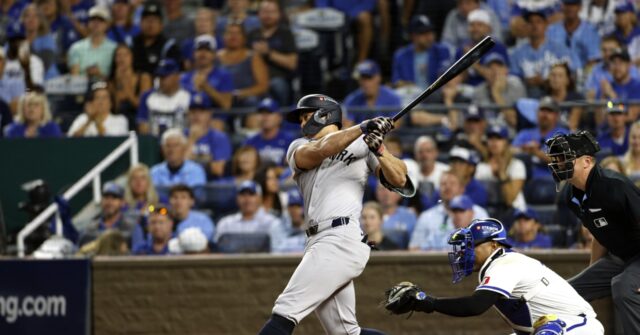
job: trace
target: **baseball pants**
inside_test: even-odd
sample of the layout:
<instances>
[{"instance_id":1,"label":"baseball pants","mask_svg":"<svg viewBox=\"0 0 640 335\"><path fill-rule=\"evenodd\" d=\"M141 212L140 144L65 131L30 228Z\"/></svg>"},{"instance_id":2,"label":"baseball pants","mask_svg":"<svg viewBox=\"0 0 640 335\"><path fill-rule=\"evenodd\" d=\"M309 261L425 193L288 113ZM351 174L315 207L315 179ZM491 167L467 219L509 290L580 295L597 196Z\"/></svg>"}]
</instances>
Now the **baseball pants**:
<instances>
[{"instance_id":1,"label":"baseball pants","mask_svg":"<svg viewBox=\"0 0 640 335\"><path fill-rule=\"evenodd\" d=\"M594 263L579 274L568 281L584 299L588 301L611 296L615 306L616 313L620 320L625 334L640 334L640 257L637 257L631 261L626 263L620 259L609 254Z\"/></svg>"},{"instance_id":2,"label":"baseball pants","mask_svg":"<svg viewBox=\"0 0 640 335\"><path fill-rule=\"evenodd\" d=\"M309 238L303 258L293 274L284 290L277 299L272 312L288 319L298 324L303 318L314 311L327 334L346 335L355 335L360 334L360 328L357 322L355 308L356 304L353 280L361 274L369 258L370 252L370 247L362 242L362 233L357 222L350 222L348 225L327 229Z\"/></svg>"}]
</instances>

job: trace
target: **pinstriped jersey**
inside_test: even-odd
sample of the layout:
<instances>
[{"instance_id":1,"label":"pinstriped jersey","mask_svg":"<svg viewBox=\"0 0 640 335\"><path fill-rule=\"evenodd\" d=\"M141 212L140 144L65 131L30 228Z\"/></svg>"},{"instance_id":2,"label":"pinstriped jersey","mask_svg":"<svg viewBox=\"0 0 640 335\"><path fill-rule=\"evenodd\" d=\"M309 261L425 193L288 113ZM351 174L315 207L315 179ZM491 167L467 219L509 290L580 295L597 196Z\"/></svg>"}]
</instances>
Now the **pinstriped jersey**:
<instances>
[{"instance_id":1,"label":"pinstriped jersey","mask_svg":"<svg viewBox=\"0 0 640 335\"><path fill-rule=\"evenodd\" d=\"M300 138L292 142L287 151L287 162L294 173L294 178L302 193L305 205L305 229L318 223L341 217L348 217L359 222L366 181L370 173L374 172L379 163L375 155L371 153L361 136L341 152L324 160L318 167L308 170L299 169L296 164L294 156L297 149L313 140L306 138Z\"/></svg>"}]
</instances>

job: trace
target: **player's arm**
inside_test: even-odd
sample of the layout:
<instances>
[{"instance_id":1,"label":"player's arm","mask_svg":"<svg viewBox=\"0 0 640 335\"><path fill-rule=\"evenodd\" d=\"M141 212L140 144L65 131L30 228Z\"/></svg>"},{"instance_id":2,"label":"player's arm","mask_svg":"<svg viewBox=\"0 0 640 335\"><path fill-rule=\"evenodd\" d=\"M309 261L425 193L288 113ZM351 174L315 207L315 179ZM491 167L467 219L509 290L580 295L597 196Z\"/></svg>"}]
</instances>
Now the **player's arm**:
<instances>
[{"instance_id":1,"label":"player's arm","mask_svg":"<svg viewBox=\"0 0 640 335\"><path fill-rule=\"evenodd\" d=\"M299 147L294 153L294 157L297 168L304 170L312 169L320 165L324 159L328 158L341 152L364 133L365 134L376 132L386 133L394 127L388 118L379 117L370 120L366 120L356 126L335 132L329 134L316 141L310 142Z\"/></svg>"},{"instance_id":2,"label":"player's arm","mask_svg":"<svg viewBox=\"0 0 640 335\"><path fill-rule=\"evenodd\" d=\"M594 238L592 241L591 252L590 260L590 264L594 263L598 260L603 257L607 254L607 249L603 246Z\"/></svg>"},{"instance_id":3,"label":"player's arm","mask_svg":"<svg viewBox=\"0 0 640 335\"><path fill-rule=\"evenodd\" d=\"M405 163L401 160L392 155L391 153L382 146L382 152L377 158L379 163L380 163L376 171L376 175L377 175L379 179L383 178L389 183L393 186L397 187L401 187L405 186L407 179L407 168Z\"/></svg>"},{"instance_id":4,"label":"player's arm","mask_svg":"<svg viewBox=\"0 0 640 335\"><path fill-rule=\"evenodd\" d=\"M357 125L352 127L332 133L323 137L317 141L310 142L299 147L294 154L295 161L297 168L304 170L312 169L318 166L327 158L339 153L352 143L355 140L361 136L362 132L359 125Z\"/></svg>"},{"instance_id":5,"label":"player's arm","mask_svg":"<svg viewBox=\"0 0 640 335\"><path fill-rule=\"evenodd\" d=\"M473 295L464 297L452 298L434 298L433 303L433 310L447 315L463 317L472 316L476 316L484 313L492 306L503 296L499 293L487 290L476 290ZM421 306L424 308L430 308L426 302L426 306Z\"/></svg>"}]
</instances>

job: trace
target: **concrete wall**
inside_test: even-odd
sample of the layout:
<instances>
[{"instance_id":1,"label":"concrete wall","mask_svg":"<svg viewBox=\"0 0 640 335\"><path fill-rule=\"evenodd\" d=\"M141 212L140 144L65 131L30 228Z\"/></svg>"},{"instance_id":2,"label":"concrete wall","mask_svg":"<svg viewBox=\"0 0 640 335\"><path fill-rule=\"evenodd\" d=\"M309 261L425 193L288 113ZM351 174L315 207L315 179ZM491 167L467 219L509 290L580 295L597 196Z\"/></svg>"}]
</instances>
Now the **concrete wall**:
<instances>
[{"instance_id":1,"label":"concrete wall","mask_svg":"<svg viewBox=\"0 0 640 335\"><path fill-rule=\"evenodd\" d=\"M98 258L93 262L93 327L96 335L107 334L256 334L269 315L275 298L283 289L301 256L241 255L233 256L207 255L201 256L160 258L156 257ZM356 280L357 312L360 325L379 329L389 334L463 334L467 335L494 334L510 334L509 329L493 309L478 317L461 319L437 314L415 314L409 319L389 315L379 306L384 290L398 281L407 280L418 283L428 292L437 296L457 296L471 293L477 281L474 276L455 286L451 284L451 271L445 254L407 253L378 253L372 256L364 273ZM561 251L552 253L541 253L533 255L563 276L568 277L577 273L588 264L588 254ZM316 316L311 315L297 327L295 334L324 334ZM612 308L609 300L594 303L600 319L610 333Z\"/></svg>"}]
</instances>

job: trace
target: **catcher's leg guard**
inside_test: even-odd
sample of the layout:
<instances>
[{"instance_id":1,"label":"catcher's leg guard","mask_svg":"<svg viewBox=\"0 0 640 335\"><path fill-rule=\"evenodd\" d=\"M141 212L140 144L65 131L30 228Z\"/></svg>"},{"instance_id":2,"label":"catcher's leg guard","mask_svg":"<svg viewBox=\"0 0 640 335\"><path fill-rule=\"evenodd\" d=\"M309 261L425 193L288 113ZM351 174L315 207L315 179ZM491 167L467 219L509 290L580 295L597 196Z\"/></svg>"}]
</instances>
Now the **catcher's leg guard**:
<instances>
[{"instance_id":1,"label":"catcher's leg guard","mask_svg":"<svg viewBox=\"0 0 640 335\"><path fill-rule=\"evenodd\" d=\"M294 322L276 314L273 314L269 320L265 324L258 334L259 335L291 335L295 327L295 323Z\"/></svg>"},{"instance_id":2,"label":"catcher's leg guard","mask_svg":"<svg viewBox=\"0 0 640 335\"><path fill-rule=\"evenodd\" d=\"M565 321L560 320L554 315L546 315L539 318L534 324L534 330L533 335L565 335L564 329L566 325Z\"/></svg>"}]
</instances>

